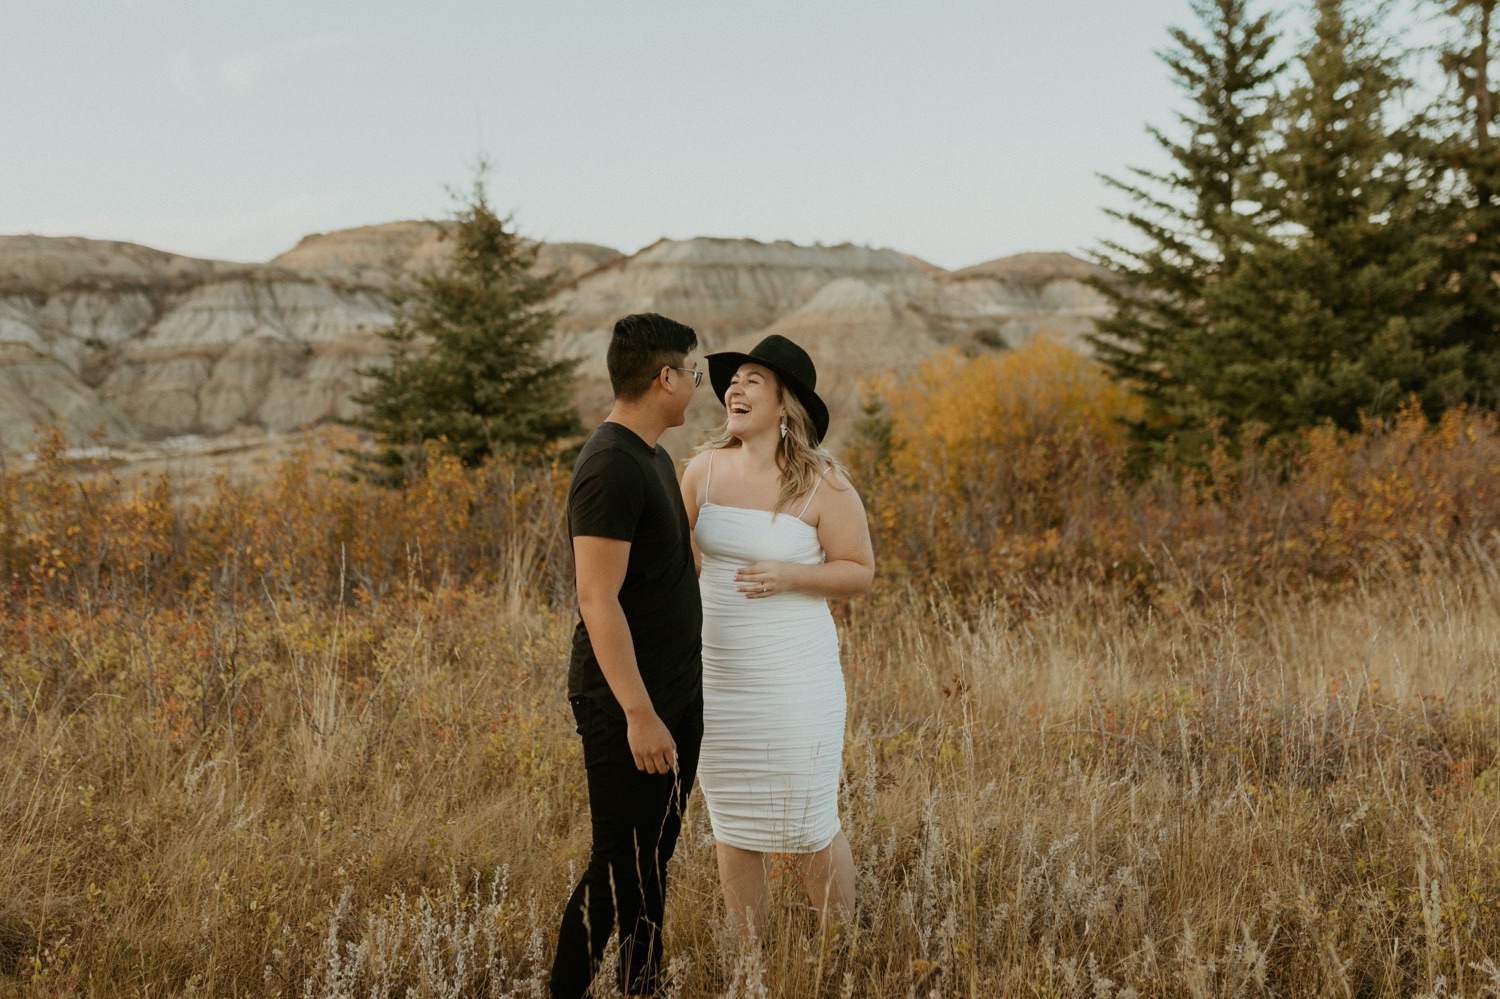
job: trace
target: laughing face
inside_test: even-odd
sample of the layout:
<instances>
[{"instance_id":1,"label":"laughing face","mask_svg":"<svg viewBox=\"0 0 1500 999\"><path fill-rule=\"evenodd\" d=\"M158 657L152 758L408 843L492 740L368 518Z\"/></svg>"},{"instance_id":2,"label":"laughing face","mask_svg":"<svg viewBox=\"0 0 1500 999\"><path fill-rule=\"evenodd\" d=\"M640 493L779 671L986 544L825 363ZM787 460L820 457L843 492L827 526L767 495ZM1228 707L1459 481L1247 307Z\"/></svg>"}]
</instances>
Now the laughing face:
<instances>
[{"instance_id":1,"label":"laughing face","mask_svg":"<svg viewBox=\"0 0 1500 999\"><path fill-rule=\"evenodd\" d=\"M742 440L760 433L779 433L779 425L785 411L780 399L780 387L775 375L766 367L752 363L742 364L732 378L725 396L727 415L727 432Z\"/></svg>"}]
</instances>

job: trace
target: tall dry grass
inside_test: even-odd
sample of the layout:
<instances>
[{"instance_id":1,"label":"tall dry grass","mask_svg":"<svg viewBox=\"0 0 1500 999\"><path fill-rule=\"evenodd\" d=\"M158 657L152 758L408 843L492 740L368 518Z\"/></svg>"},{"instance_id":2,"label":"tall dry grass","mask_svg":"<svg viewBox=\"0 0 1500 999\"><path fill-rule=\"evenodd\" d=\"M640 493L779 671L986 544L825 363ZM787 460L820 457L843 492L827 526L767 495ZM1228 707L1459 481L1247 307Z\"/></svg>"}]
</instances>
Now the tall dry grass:
<instances>
[{"instance_id":1,"label":"tall dry grass","mask_svg":"<svg viewBox=\"0 0 1500 999\"><path fill-rule=\"evenodd\" d=\"M707 819L696 797L672 873L667 946L673 997L1500 995L1500 569L1490 501L1500 483L1500 436L1488 418L1459 413L1434 428L1409 420L1359 436L1318 438L1278 468L1255 447L1177 480L1127 478L1107 423L1024 405L994 416L1025 431L959 439L987 445L933 501L944 515L911 523L930 464L919 453L864 475L886 575L876 593L839 610L850 711L841 809L859 869L859 918L838 941L822 940L787 865L776 868L774 919L761 946L741 950L723 924ZM559 469L499 465L475 474L437 460L406 494L364 489L299 458L252 487L222 482L205 501L183 504L165 481L139 490L68 466L57 440L30 475L0 470L0 994L11 996L541 996L558 913L588 849L580 754L562 693L571 616ZM965 373L977 393L994 377L1040 378L1060 355L1021 355L1009 370ZM920 429L923 393L891 394ZM982 488L984 475L1006 476L1006 497ZM882 447L904 447L899 419Z\"/></svg>"},{"instance_id":2,"label":"tall dry grass","mask_svg":"<svg viewBox=\"0 0 1500 999\"><path fill-rule=\"evenodd\" d=\"M1477 995L1500 989L1500 784L1497 780L1500 566L1488 561L1426 579L1372 579L1335 601L1226 599L1174 615L1147 613L1107 592L1081 587L963 614L918 593L891 594L851 609L843 626L850 706L843 813L859 867L860 918L841 944L823 946L787 872L776 875L777 915L761 949L740 953L723 930L706 815L695 800L673 874L667 945L676 996L1309 995ZM35 656L12 650L5 659L0 767L0 978L8 995L539 995L556 917L588 845L579 756L562 695L568 616L508 596L501 584L334 612L271 601L242 624L238 655L247 666L233 710L203 728L182 693L164 687L191 621L164 618L141 639L111 627L66 632L76 679L53 689Z\"/></svg>"}]
</instances>

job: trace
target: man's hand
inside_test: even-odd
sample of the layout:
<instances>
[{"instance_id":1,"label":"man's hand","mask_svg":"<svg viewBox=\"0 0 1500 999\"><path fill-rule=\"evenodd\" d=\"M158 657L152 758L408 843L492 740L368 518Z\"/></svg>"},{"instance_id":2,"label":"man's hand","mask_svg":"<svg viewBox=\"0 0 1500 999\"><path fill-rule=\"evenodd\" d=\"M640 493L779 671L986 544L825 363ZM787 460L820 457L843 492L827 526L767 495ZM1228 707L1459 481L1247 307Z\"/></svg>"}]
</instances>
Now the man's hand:
<instances>
[{"instance_id":1,"label":"man's hand","mask_svg":"<svg viewBox=\"0 0 1500 999\"><path fill-rule=\"evenodd\" d=\"M664 774L677 770L677 753L675 742L666 726L652 710L635 717L627 716L627 740L637 769L654 774Z\"/></svg>"}]
</instances>

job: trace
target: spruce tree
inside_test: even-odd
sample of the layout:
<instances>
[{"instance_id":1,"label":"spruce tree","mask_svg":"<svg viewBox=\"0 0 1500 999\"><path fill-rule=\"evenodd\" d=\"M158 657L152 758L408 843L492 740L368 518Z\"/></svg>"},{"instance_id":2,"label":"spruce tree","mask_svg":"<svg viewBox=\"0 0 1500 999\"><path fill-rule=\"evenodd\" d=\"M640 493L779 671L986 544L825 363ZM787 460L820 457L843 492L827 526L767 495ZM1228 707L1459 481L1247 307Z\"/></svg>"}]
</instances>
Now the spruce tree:
<instances>
[{"instance_id":1,"label":"spruce tree","mask_svg":"<svg viewBox=\"0 0 1500 999\"><path fill-rule=\"evenodd\" d=\"M1109 213L1132 227L1139 243L1108 242L1096 257L1114 276L1094 285L1110 302L1114 310L1090 339L1098 357L1147 400L1144 415L1132 428L1137 440L1153 448L1174 437L1183 449L1194 454L1207 420L1190 370L1195 340L1214 324L1209 289L1224 268L1232 266L1261 241L1263 207L1255 200L1268 128L1268 102L1282 67L1273 54L1277 39L1268 14L1253 15L1249 0L1194 0L1193 8L1202 30L1201 37L1179 27L1169 33L1175 46L1160 55L1189 104L1173 132L1155 128L1148 130L1171 163L1165 173L1133 168L1129 180L1103 179L1126 196L1134 207Z\"/></svg>"},{"instance_id":2,"label":"spruce tree","mask_svg":"<svg viewBox=\"0 0 1500 999\"><path fill-rule=\"evenodd\" d=\"M388 343L388 363L360 370L370 384L352 399L365 408L351 424L375 435L375 451L353 453L355 475L385 484L401 485L421 463L426 446L435 446L471 467L500 452L534 452L582 430L569 398L575 361L549 359L544 348L557 315L541 307L551 288L551 278L533 273L537 248L517 235L509 217L499 217L488 203L482 163L468 195L460 199L452 220L440 228L451 247L445 266L422 275L392 297L397 316L379 335Z\"/></svg>"},{"instance_id":3,"label":"spruce tree","mask_svg":"<svg viewBox=\"0 0 1500 999\"><path fill-rule=\"evenodd\" d=\"M1450 86L1431 114L1428 123L1433 140L1428 151L1434 188L1445 192L1441 210L1445 226L1439 290L1454 309L1454 318L1441 337L1444 346L1463 349L1469 399L1493 407L1500 404L1500 146L1495 137L1500 100L1491 84L1491 65L1495 57L1495 0L1440 0L1429 5L1447 14L1453 31L1440 56Z\"/></svg>"},{"instance_id":4,"label":"spruce tree","mask_svg":"<svg viewBox=\"0 0 1500 999\"><path fill-rule=\"evenodd\" d=\"M1323 422L1353 430L1365 417L1387 415L1413 394L1431 411L1440 411L1463 395L1462 350L1440 343L1453 314L1433 294L1439 271L1440 234L1406 134L1387 123L1394 98L1407 86L1373 18L1354 15L1348 0L1314 0L1316 21L1311 42L1298 61L1298 79L1277 106L1277 146L1267 157L1263 189L1256 198L1266 208L1267 236L1251 253L1227 262L1207 294L1210 322L1192 342L1182 376L1195 386L1205 415L1230 431L1253 422L1278 435Z\"/></svg>"}]
</instances>

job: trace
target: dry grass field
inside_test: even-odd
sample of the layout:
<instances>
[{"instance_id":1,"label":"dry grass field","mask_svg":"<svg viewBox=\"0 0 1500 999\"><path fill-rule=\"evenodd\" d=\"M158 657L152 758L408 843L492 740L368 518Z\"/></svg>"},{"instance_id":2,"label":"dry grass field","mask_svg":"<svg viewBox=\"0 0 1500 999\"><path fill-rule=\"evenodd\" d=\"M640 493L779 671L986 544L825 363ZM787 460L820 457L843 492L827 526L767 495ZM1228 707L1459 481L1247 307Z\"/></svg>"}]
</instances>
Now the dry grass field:
<instances>
[{"instance_id":1,"label":"dry grass field","mask_svg":"<svg viewBox=\"0 0 1500 999\"><path fill-rule=\"evenodd\" d=\"M674 871L667 944L676 996L964 996L1479 995L1500 990L1500 772L1493 767L1500 730L1500 568L1489 562L1441 577L1371 581L1334 602L1227 600L1166 618L1085 590L960 616L918 593L888 593L850 610L843 627L850 710L843 809L860 871L860 919L842 942L824 947L788 876L778 878L778 918L760 950L740 954L722 928L707 817L696 801ZM49 652L7 656L0 770L0 982L11 995L539 996L556 916L587 849L586 807L561 682L569 619L490 589L446 591L360 613L310 611L277 601L241 624L239 696L221 718L200 727L195 703L162 686L155 672L182 651L178 622L65 636L71 682L45 677Z\"/></svg>"},{"instance_id":2,"label":"dry grass field","mask_svg":"<svg viewBox=\"0 0 1500 999\"><path fill-rule=\"evenodd\" d=\"M994 489L958 493L932 466L913 465L898 409L878 455L850 454L870 507L883 569L875 594L839 609L849 706L842 811L859 870L859 918L838 940L821 939L790 871L777 868L773 925L759 946L741 951L723 925L706 814L696 797L672 873L666 943L674 997L1307 996L1477 996L1500 993L1500 766L1500 435L1486 418L1401 423L1349 439L1310 438L1301 458L1270 474L1252 445L1177 479L1128 480L1109 439L1047 441L1045 424L1016 432L1002 507ZM322 459L303 455L257 483L222 483L206 499L177 503L168 481L142 487L67 467L58 442L30 471L0 474L0 996L540 997L559 910L588 849L580 754L562 690L572 611L560 511L565 469L503 466L470 473L440 459L404 494L365 488L319 471ZM970 486L997 472L977 459L958 473ZM915 523L923 494L943 514Z\"/></svg>"}]
</instances>

